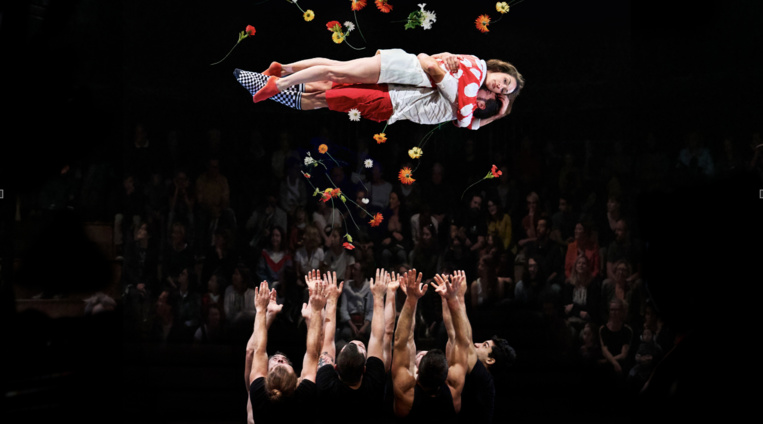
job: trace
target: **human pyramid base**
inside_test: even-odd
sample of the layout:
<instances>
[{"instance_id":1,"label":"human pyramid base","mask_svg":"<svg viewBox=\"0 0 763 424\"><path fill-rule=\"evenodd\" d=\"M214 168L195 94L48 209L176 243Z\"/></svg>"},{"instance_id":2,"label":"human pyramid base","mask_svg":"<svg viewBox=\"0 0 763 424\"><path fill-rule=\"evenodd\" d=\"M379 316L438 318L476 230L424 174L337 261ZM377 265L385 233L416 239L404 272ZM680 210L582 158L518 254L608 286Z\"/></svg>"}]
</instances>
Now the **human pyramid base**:
<instances>
[{"instance_id":1,"label":"human pyramid base","mask_svg":"<svg viewBox=\"0 0 763 424\"><path fill-rule=\"evenodd\" d=\"M337 306L344 287L344 281L337 281L335 272L310 271L305 277L310 299L301 307L307 328L305 351L300 376L297 375L290 359L280 352L268 356L268 330L283 306L278 304L276 291L264 280L255 290L256 313L253 331L247 345L245 378L249 389L249 418L257 423L280 422L295 420L320 421L338 410L376 422L405 418L421 422L452 422L463 413L473 418L492 416L495 388L492 371L513 362L514 352L505 340L497 337L478 344L474 343L465 304L466 276L462 270L449 275L437 275L428 283L422 283L422 274L413 269L401 275L377 268L375 278L368 279L373 301L373 315L368 345L356 340L347 343L338 351L335 339ZM425 351L417 351L414 335L416 309L419 301L430 287L441 297L443 318L449 336L446 345ZM399 288L406 298L397 317L395 306ZM326 416L315 411L326 411Z\"/></svg>"}]
</instances>

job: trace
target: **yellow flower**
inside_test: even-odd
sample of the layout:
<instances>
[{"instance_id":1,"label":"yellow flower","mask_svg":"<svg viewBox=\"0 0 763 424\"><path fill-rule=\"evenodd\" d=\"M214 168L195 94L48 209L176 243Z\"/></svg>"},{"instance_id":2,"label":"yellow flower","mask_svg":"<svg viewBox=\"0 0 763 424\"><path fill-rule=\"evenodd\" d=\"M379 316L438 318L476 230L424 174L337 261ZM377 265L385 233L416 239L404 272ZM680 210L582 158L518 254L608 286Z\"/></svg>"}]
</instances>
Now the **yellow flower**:
<instances>
[{"instance_id":1,"label":"yellow flower","mask_svg":"<svg viewBox=\"0 0 763 424\"><path fill-rule=\"evenodd\" d=\"M336 43L339 44L343 42L345 38L344 34L340 32L333 32L332 36L332 40Z\"/></svg>"},{"instance_id":2,"label":"yellow flower","mask_svg":"<svg viewBox=\"0 0 763 424\"><path fill-rule=\"evenodd\" d=\"M386 142L387 138L385 133L378 133L373 136L374 139L376 140L377 144L382 144Z\"/></svg>"},{"instance_id":3,"label":"yellow flower","mask_svg":"<svg viewBox=\"0 0 763 424\"><path fill-rule=\"evenodd\" d=\"M413 159L415 159L420 158L423 153L422 149L421 149L418 147L414 147L408 151L409 156Z\"/></svg>"},{"instance_id":4,"label":"yellow flower","mask_svg":"<svg viewBox=\"0 0 763 424\"><path fill-rule=\"evenodd\" d=\"M510 6L505 2L497 2L496 5L496 10L501 13L504 14L509 12Z\"/></svg>"},{"instance_id":5,"label":"yellow flower","mask_svg":"<svg viewBox=\"0 0 763 424\"><path fill-rule=\"evenodd\" d=\"M308 22L313 20L315 16L314 12L310 9L306 10L303 15L304 20Z\"/></svg>"}]
</instances>

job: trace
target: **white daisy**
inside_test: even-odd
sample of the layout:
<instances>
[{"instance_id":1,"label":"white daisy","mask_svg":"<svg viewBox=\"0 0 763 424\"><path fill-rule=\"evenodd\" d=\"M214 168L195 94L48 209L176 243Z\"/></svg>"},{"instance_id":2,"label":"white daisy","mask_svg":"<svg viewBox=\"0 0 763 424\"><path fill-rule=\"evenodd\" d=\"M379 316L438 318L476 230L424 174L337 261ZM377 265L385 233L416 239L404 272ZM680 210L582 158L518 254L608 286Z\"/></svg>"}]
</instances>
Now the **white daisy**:
<instances>
[{"instance_id":1,"label":"white daisy","mask_svg":"<svg viewBox=\"0 0 763 424\"><path fill-rule=\"evenodd\" d=\"M344 24L347 30L347 34L348 33L355 29L355 24L349 21L346 21Z\"/></svg>"},{"instance_id":2,"label":"white daisy","mask_svg":"<svg viewBox=\"0 0 763 424\"><path fill-rule=\"evenodd\" d=\"M369 203L369 199L367 198L363 198L362 201L362 203L367 204Z\"/></svg>"},{"instance_id":3,"label":"white daisy","mask_svg":"<svg viewBox=\"0 0 763 424\"><path fill-rule=\"evenodd\" d=\"M358 109L354 108L350 110L348 114L351 121L360 121L361 115L360 111Z\"/></svg>"},{"instance_id":4,"label":"white daisy","mask_svg":"<svg viewBox=\"0 0 763 424\"><path fill-rule=\"evenodd\" d=\"M305 166L309 166L315 163L315 161L311 156L309 152L308 151L306 158L305 156L304 162Z\"/></svg>"},{"instance_id":5,"label":"white daisy","mask_svg":"<svg viewBox=\"0 0 763 424\"><path fill-rule=\"evenodd\" d=\"M373 167L373 163L372 159L366 159L364 162L365 167L367 168L371 168Z\"/></svg>"}]
</instances>

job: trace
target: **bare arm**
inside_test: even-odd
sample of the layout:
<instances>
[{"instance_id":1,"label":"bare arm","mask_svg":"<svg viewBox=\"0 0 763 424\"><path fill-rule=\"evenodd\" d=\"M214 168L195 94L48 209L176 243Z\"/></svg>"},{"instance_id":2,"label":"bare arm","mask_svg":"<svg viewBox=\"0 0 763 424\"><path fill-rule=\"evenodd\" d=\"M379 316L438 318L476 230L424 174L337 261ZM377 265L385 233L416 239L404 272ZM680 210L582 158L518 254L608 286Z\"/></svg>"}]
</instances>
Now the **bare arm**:
<instances>
[{"instance_id":1,"label":"bare arm","mask_svg":"<svg viewBox=\"0 0 763 424\"><path fill-rule=\"evenodd\" d=\"M267 281L262 281L259 287L255 287L255 305L256 311L253 335L253 339L251 343L252 352L251 369L248 382L251 382L260 377L266 376L268 370L267 341L268 332L267 315L267 309L270 302L270 292Z\"/></svg>"},{"instance_id":2,"label":"bare arm","mask_svg":"<svg viewBox=\"0 0 763 424\"><path fill-rule=\"evenodd\" d=\"M333 362L336 356L335 334L336 330L336 316L337 304L343 289L343 281L337 285L336 280L336 272L332 273L327 273L325 278L327 291L327 297L323 327L323 346L321 350L321 355L325 354L329 356Z\"/></svg>"},{"instance_id":3,"label":"bare arm","mask_svg":"<svg viewBox=\"0 0 763 424\"><path fill-rule=\"evenodd\" d=\"M303 365L300 379L306 379L314 382L317 371L317 367L320 353L323 342L322 334L323 330L323 320L319 319L326 304L326 283L322 281L318 281L314 286L309 295L309 306L312 318L309 320L307 333L306 350L303 360Z\"/></svg>"},{"instance_id":4,"label":"bare arm","mask_svg":"<svg viewBox=\"0 0 763 424\"><path fill-rule=\"evenodd\" d=\"M256 321L252 333L247 343L246 351L245 374L245 381L247 390L249 390L251 382L250 376L251 376L252 363L254 355L256 339ZM269 329L276 316L282 309L283 305L277 304L276 297L276 290L270 290L269 301L266 312L266 329Z\"/></svg>"},{"instance_id":5,"label":"bare arm","mask_svg":"<svg viewBox=\"0 0 763 424\"><path fill-rule=\"evenodd\" d=\"M409 368L410 358L409 338L412 330L414 310L419 299L426 289L426 285L420 288L421 274L415 279L416 270L410 270L401 281L401 285L405 284L407 297L400 314L394 340L394 350L391 369L394 395L393 408L395 415L399 417L407 416L413 403L416 379Z\"/></svg>"},{"instance_id":6,"label":"bare arm","mask_svg":"<svg viewBox=\"0 0 763 424\"><path fill-rule=\"evenodd\" d=\"M464 279L456 276L448 279L437 276L436 290L444 299L450 312L452 323L455 333L455 343L448 359L449 367L447 381L453 400L455 410L460 412L461 399L467 368L467 352L474 347L471 338L471 331L464 305L459 299L459 292L465 283Z\"/></svg>"},{"instance_id":7,"label":"bare arm","mask_svg":"<svg viewBox=\"0 0 763 424\"><path fill-rule=\"evenodd\" d=\"M393 276L388 276L387 292L386 294L384 314L385 318L385 323L383 339L383 361L385 365L385 371L389 371L391 363L392 349L392 343L394 335L395 324L397 316L396 313L396 293L399 286L399 279Z\"/></svg>"},{"instance_id":8,"label":"bare arm","mask_svg":"<svg viewBox=\"0 0 763 424\"><path fill-rule=\"evenodd\" d=\"M383 349L383 341L385 326L385 304L384 298L387 287L388 276L385 271L381 269L376 269L376 279L370 281L370 286L373 297L373 312L370 336L367 353L369 357L373 356L378 358L384 360Z\"/></svg>"}]
</instances>

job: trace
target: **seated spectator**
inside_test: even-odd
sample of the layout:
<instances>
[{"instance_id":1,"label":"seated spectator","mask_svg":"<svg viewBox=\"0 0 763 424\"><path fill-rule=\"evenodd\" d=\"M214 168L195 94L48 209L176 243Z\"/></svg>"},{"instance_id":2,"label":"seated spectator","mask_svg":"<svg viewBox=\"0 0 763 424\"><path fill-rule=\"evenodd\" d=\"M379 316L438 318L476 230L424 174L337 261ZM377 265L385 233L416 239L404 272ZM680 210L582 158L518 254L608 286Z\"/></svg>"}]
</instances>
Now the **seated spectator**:
<instances>
[{"instance_id":1,"label":"seated spectator","mask_svg":"<svg viewBox=\"0 0 763 424\"><path fill-rule=\"evenodd\" d=\"M583 219L578 221L575 227L575 239L567 247L564 265L565 279L569 278L577 258L582 255L587 257L592 277L597 277L601 268L600 252L599 246L594 234L592 225L589 220Z\"/></svg>"},{"instance_id":2,"label":"seated spectator","mask_svg":"<svg viewBox=\"0 0 763 424\"><path fill-rule=\"evenodd\" d=\"M634 281L630 279L631 272L631 266L625 259L615 262L614 269L614 280L607 280L602 286L602 302L607 305L611 300L616 298L625 302L628 306L623 316L624 321L633 328L640 328L643 323L644 308L646 301L646 295L641 280Z\"/></svg>"},{"instance_id":3,"label":"seated spectator","mask_svg":"<svg viewBox=\"0 0 763 424\"><path fill-rule=\"evenodd\" d=\"M343 239L341 234L339 228L332 228L330 233L328 249L325 254L322 267L325 272L336 272L338 280L346 280L346 270L351 266L355 264L355 258L351 251L347 249L343 246Z\"/></svg>"},{"instance_id":4,"label":"seated spectator","mask_svg":"<svg viewBox=\"0 0 763 424\"><path fill-rule=\"evenodd\" d=\"M232 275L231 281L231 285L226 288L224 296L224 312L228 325L240 328L251 322L256 312L254 302L255 291L252 287L253 282L251 272L247 266L240 263L235 269Z\"/></svg>"},{"instance_id":5,"label":"seated spectator","mask_svg":"<svg viewBox=\"0 0 763 424\"><path fill-rule=\"evenodd\" d=\"M563 287L562 296L562 304L564 308L565 321L570 329L574 341L578 335L586 323L600 323L601 286L599 280L591 275L591 271L589 267L588 260L585 256L580 256L577 260L570 277Z\"/></svg>"},{"instance_id":6,"label":"seated spectator","mask_svg":"<svg viewBox=\"0 0 763 424\"><path fill-rule=\"evenodd\" d=\"M374 308L373 296L369 280L364 278L359 262L348 267L339 306L338 321L336 327L336 338L343 342L359 341L367 345L370 334Z\"/></svg>"},{"instance_id":7,"label":"seated spectator","mask_svg":"<svg viewBox=\"0 0 763 424\"><path fill-rule=\"evenodd\" d=\"M286 248L287 242L286 236L282 227L273 227L270 231L269 244L261 250L260 254L257 260L257 276L258 280L269 282L271 286L283 279L283 273L287 266L292 266L292 253Z\"/></svg>"},{"instance_id":8,"label":"seated spectator","mask_svg":"<svg viewBox=\"0 0 763 424\"><path fill-rule=\"evenodd\" d=\"M623 319L626 306L624 302L618 298L614 298L609 303L609 312L607 322L599 328L599 334L602 354L605 364L609 365L609 369L617 381L624 381L630 370L631 365L630 356L630 348L633 342L633 332L630 326L625 323Z\"/></svg>"}]
</instances>

